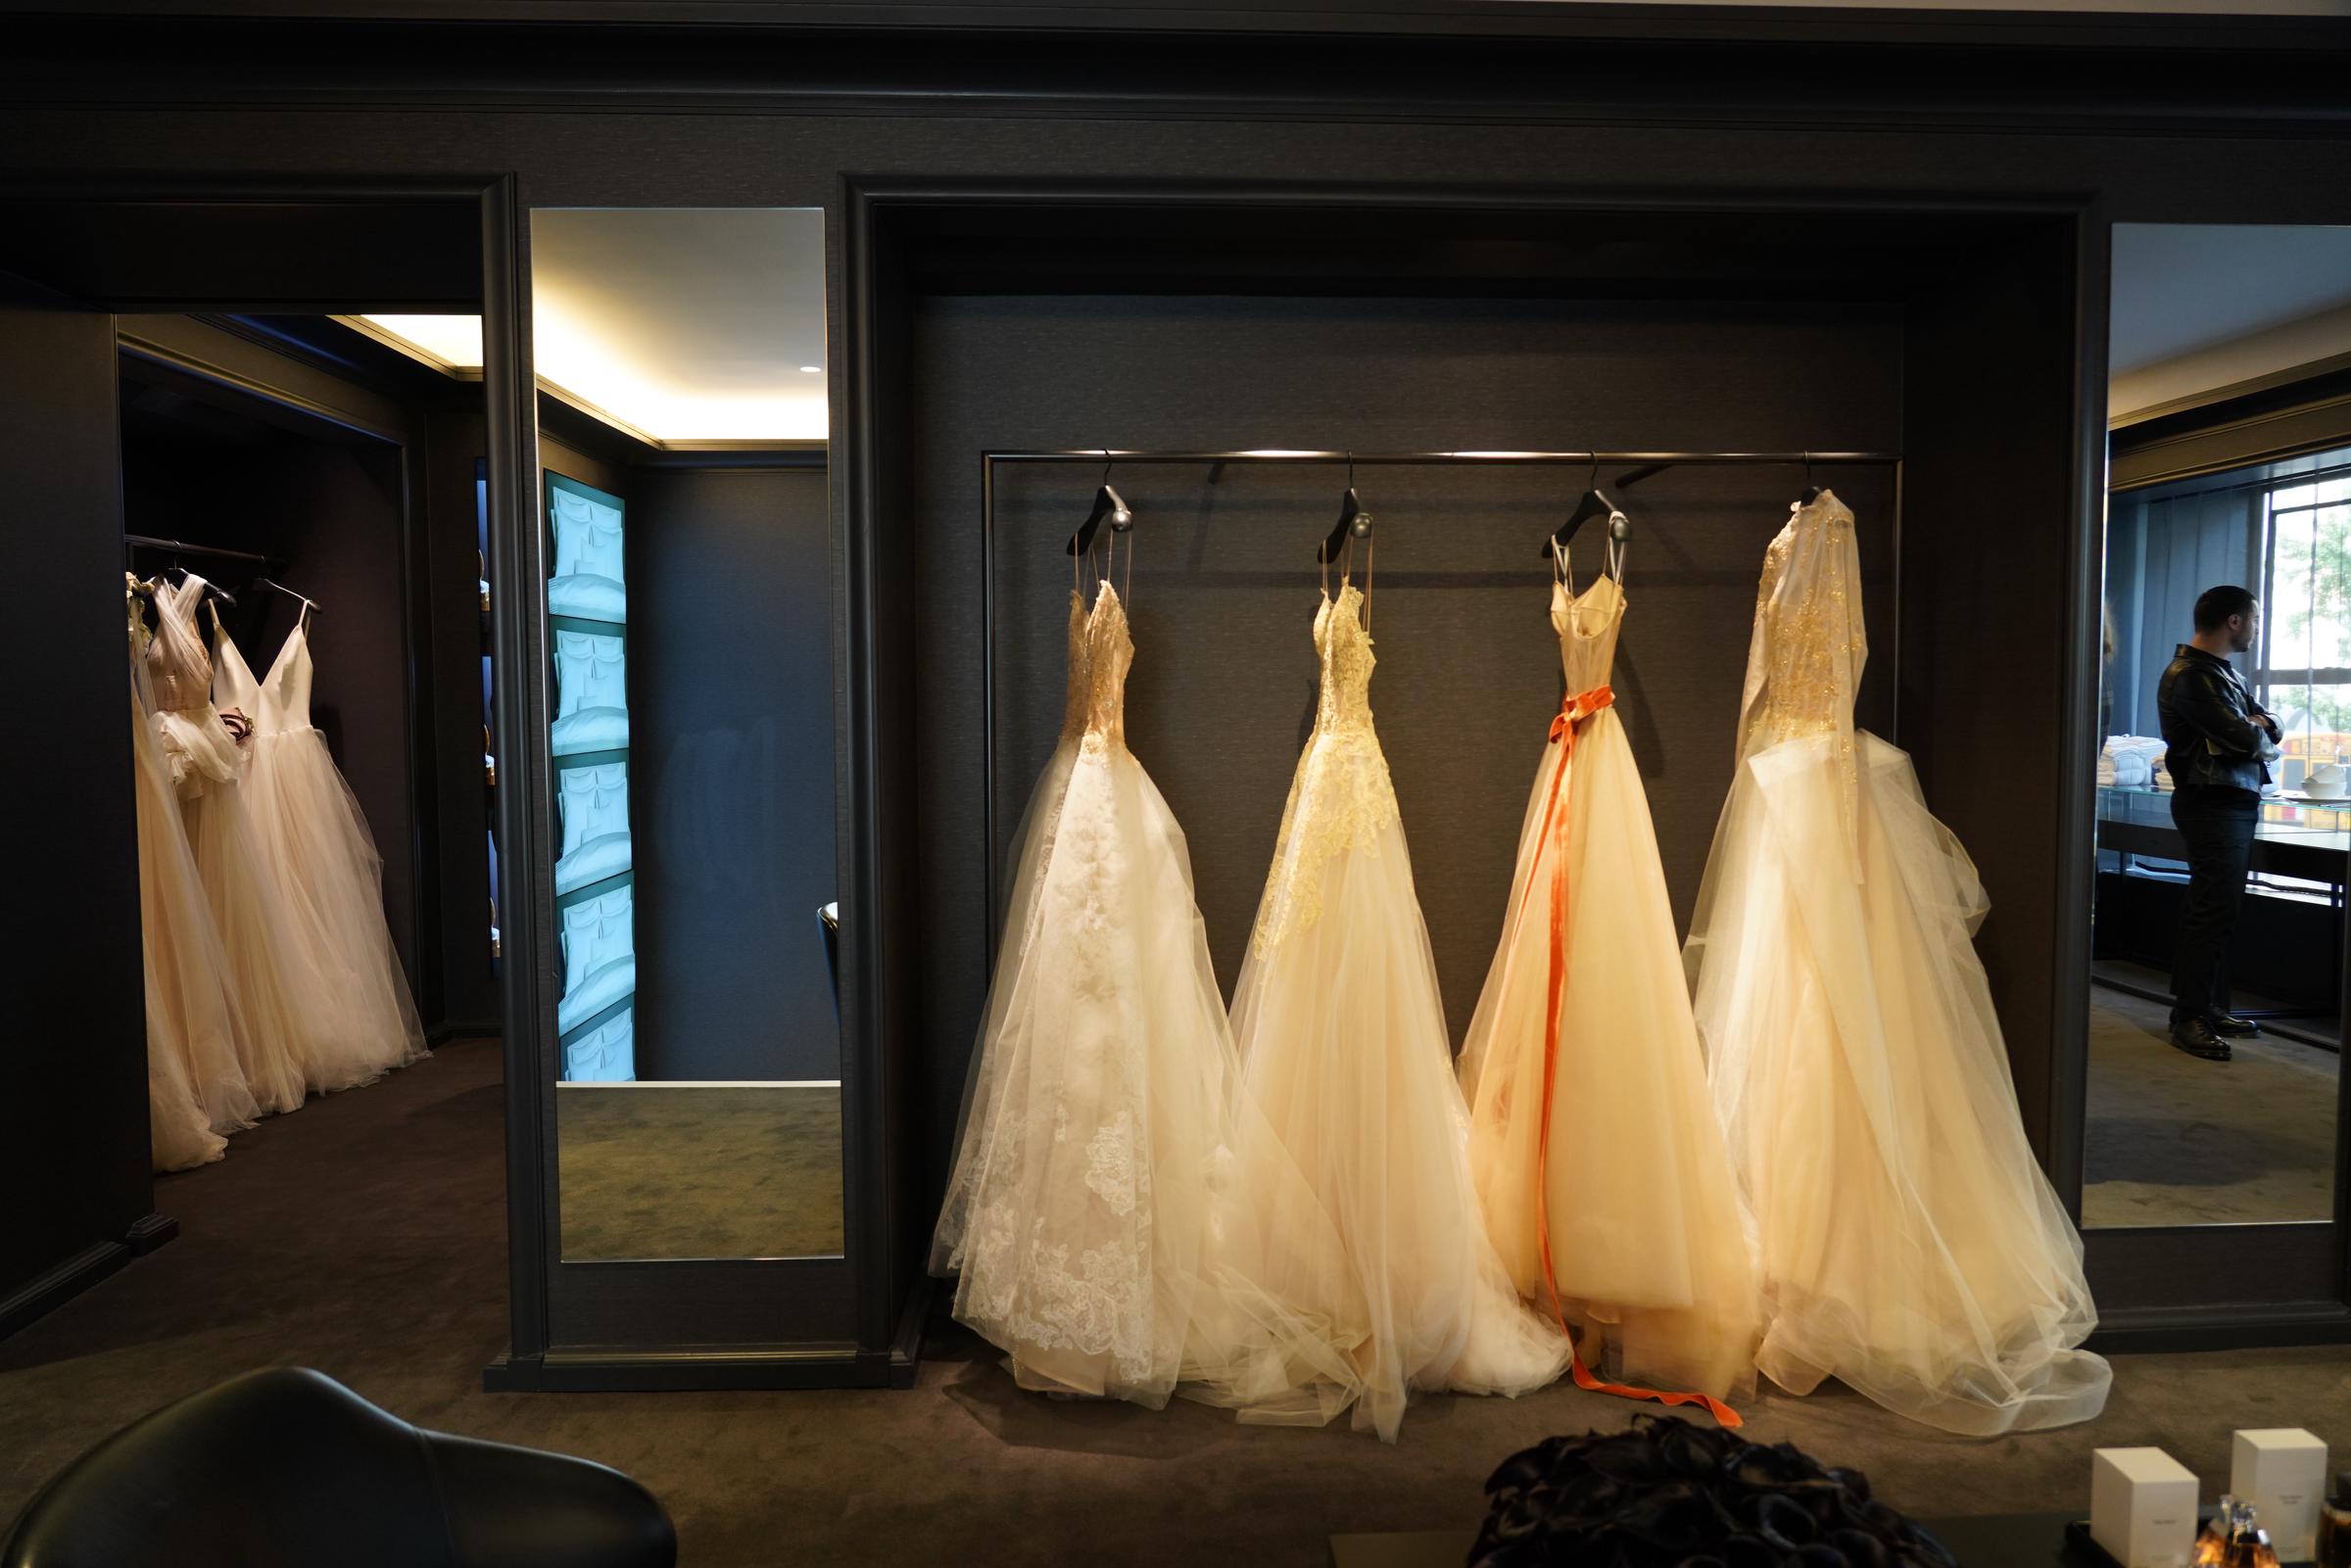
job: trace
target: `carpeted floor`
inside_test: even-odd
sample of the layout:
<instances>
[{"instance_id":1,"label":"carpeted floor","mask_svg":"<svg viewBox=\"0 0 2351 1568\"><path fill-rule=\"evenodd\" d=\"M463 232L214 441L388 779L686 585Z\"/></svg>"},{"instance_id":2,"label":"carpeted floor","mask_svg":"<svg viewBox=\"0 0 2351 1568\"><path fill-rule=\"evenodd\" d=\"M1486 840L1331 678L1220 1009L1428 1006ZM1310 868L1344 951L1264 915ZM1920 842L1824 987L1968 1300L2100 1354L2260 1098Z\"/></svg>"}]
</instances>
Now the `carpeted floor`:
<instances>
[{"instance_id":1,"label":"carpeted floor","mask_svg":"<svg viewBox=\"0 0 2351 1568\"><path fill-rule=\"evenodd\" d=\"M2231 1041L2234 1059L2223 1065L2196 1059L2168 1044L2169 1006L2097 985L2091 993L2082 1223L2095 1227L2327 1219L2332 1213L2338 1055L2320 1048L2267 1036Z\"/></svg>"},{"instance_id":2,"label":"carpeted floor","mask_svg":"<svg viewBox=\"0 0 2351 1568\"><path fill-rule=\"evenodd\" d=\"M582 1084L559 1085L556 1097L563 1258L570 1259L833 1257L842 1251L842 1215L840 1092L838 1084Z\"/></svg>"},{"instance_id":3,"label":"carpeted floor","mask_svg":"<svg viewBox=\"0 0 2351 1568\"><path fill-rule=\"evenodd\" d=\"M936 1332L913 1391L627 1396L485 1395L478 1377L506 1335L497 1049L469 1041L371 1088L324 1100L237 1138L226 1162L159 1183L159 1207L182 1220L183 1237L0 1346L0 1518L80 1449L129 1419L242 1369L278 1362L315 1365L399 1413L432 1427L577 1452L629 1470L660 1495L679 1523L689 1568L940 1560L963 1563L1320 1564L1331 1532L1435 1528L1475 1520L1481 1481L1501 1456L1553 1432L1623 1425L1633 1405L1560 1387L1516 1402L1438 1398L1415 1404L1394 1449L1346 1430L1241 1429L1221 1413L1180 1403L1163 1412L1021 1396L980 1346L958 1330ZM1861 1467L1895 1504L1925 1516L2085 1506L2091 1447L2160 1444L2204 1477L2207 1497L2225 1486L2232 1427L2305 1424L2351 1461L2351 1348L2125 1358L2107 1415L2086 1428L1978 1443L1904 1423L1841 1391L1800 1400L1765 1395L1746 1406L1751 1436L1793 1440L1825 1458Z\"/></svg>"}]
</instances>

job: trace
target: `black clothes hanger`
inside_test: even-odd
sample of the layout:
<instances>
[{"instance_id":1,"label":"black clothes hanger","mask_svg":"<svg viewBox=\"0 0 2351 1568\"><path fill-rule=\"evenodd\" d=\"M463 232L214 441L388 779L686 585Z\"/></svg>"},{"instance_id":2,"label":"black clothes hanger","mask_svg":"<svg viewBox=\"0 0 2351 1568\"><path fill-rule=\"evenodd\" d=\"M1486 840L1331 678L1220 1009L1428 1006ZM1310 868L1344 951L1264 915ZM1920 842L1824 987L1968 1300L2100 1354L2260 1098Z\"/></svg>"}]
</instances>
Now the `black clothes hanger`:
<instances>
[{"instance_id":1,"label":"black clothes hanger","mask_svg":"<svg viewBox=\"0 0 2351 1568\"><path fill-rule=\"evenodd\" d=\"M1114 534L1124 534L1133 527L1133 513L1108 480L1113 464L1109 451L1105 449L1105 468L1088 516L1069 542L1066 552L1076 555L1083 555L1092 546L1100 525L1107 517Z\"/></svg>"},{"instance_id":2,"label":"black clothes hanger","mask_svg":"<svg viewBox=\"0 0 2351 1568\"><path fill-rule=\"evenodd\" d=\"M1812 463L1808 450L1803 456L1803 463L1805 474L1805 487L1800 494L1799 504L1808 506L1815 502L1823 491L1821 487L1813 483Z\"/></svg>"},{"instance_id":3,"label":"black clothes hanger","mask_svg":"<svg viewBox=\"0 0 2351 1568\"><path fill-rule=\"evenodd\" d=\"M1631 530L1629 519L1597 486L1599 461L1595 458L1586 490L1569 515L1547 539L1541 552L1547 558L1551 558L1555 549L1563 552L1568 549L1573 537L1584 523L1594 517L1607 517L1610 539L1619 544L1630 542Z\"/></svg>"},{"instance_id":4,"label":"black clothes hanger","mask_svg":"<svg viewBox=\"0 0 2351 1568\"><path fill-rule=\"evenodd\" d=\"M1341 546L1351 534L1356 539L1369 540L1374 519L1363 506L1354 485L1354 460L1351 451L1348 455L1348 483L1337 521L1330 532L1318 547L1318 562L1326 565L1336 560Z\"/></svg>"}]
</instances>

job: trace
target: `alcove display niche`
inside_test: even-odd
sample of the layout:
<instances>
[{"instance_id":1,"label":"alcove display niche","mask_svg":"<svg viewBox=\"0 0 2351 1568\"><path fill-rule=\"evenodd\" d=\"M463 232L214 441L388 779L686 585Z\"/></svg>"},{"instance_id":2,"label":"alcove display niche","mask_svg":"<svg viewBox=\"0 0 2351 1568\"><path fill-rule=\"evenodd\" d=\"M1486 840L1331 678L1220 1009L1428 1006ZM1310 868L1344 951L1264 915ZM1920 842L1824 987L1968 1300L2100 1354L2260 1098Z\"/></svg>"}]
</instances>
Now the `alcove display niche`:
<instances>
[{"instance_id":1,"label":"alcove display niche","mask_svg":"<svg viewBox=\"0 0 2351 1568\"><path fill-rule=\"evenodd\" d=\"M1806 482L1831 485L1857 513L1872 649L1859 722L1911 750L1930 802L1976 858L1995 910L1981 935L2028 1129L2062 1186L2074 1137L2052 1114L2073 879L2059 850L2060 803L2085 778L2061 741L2081 695L2067 681L2097 426L2081 409L2085 220L2075 204L1939 210L1919 204L1626 202L1518 193L1379 196L1359 190L1091 192L869 184L851 190L847 313L857 380L842 447L848 499L843 996L850 1242L874 1333L928 1288L923 1269L988 975L1011 833L1062 720L1071 535L1085 518L1100 465L984 461L986 452L1100 451L1135 520L1117 567L1138 648L1126 701L1128 736L1183 828L1218 980L1230 995L1314 703L1317 553L1350 482L1343 462L1117 461L1116 452L1870 452L1900 458L1805 472L1799 462L1601 464L1596 478L1631 518L1627 619L1613 682L1652 801L1676 918L1686 923L1733 766L1742 672L1763 550ZM1373 515L1377 710L1457 1048L1503 920L1528 771L1559 701L1543 543L1592 478L1572 463L1442 462L1367 465L1351 481ZM1578 538L1577 572L1597 566L1599 527Z\"/></svg>"}]
</instances>

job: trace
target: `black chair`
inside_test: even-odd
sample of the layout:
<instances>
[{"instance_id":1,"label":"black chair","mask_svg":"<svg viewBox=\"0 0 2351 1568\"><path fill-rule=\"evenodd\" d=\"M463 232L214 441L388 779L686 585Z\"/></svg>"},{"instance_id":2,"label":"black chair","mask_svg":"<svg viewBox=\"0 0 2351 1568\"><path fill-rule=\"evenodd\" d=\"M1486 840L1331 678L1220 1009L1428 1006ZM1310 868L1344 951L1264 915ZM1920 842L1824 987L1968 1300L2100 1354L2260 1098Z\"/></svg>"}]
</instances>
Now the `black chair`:
<instances>
[{"instance_id":1,"label":"black chair","mask_svg":"<svg viewBox=\"0 0 2351 1568\"><path fill-rule=\"evenodd\" d=\"M657 1500L637 1482L608 1467L572 1457L426 1431L397 1419L315 1370L282 1368L251 1372L140 1419L84 1453L35 1496L0 1544L1 1568L673 1568L675 1532Z\"/></svg>"}]
</instances>

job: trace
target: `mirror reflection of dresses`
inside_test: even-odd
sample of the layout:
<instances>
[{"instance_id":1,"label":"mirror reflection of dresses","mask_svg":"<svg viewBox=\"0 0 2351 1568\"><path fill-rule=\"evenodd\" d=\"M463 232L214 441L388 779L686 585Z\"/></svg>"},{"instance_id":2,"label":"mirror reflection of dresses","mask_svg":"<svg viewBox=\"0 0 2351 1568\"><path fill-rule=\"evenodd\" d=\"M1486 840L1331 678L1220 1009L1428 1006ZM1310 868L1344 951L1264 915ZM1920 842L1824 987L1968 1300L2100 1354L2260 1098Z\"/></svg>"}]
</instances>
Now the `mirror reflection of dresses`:
<instances>
[{"instance_id":1,"label":"mirror reflection of dresses","mask_svg":"<svg viewBox=\"0 0 2351 1568\"><path fill-rule=\"evenodd\" d=\"M1480 1218L1467 1159L1468 1118L1455 1074L1438 981L1388 769L1373 728L1367 690L1374 660L1363 593L1344 577L1336 599L1324 594L1312 628L1320 667L1315 723L1294 779L1231 1015L1251 1096L1337 1226L1345 1257L1312 1286L1335 1316L1363 1315L1368 1334L1354 1354L1364 1385L1353 1422L1394 1442L1413 1390L1515 1395L1553 1382L1569 1361L1568 1340L1522 1306Z\"/></svg>"},{"instance_id":2,"label":"mirror reflection of dresses","mask_svg":"<svg viewBox=\"0 0 2351 1568\"><path fill-rule=\"evenodd\" d=\"M1758 1307L1751 1259L1685 985L1680 947L1645 791L1609 682L1626 608L1620 547L1611 540L1609 568L1577 594L1557 546L1550 615L1560 645L1565 689L1525 812L1505 928L1463 1046L1460 1075L1472 1112L1471 1160L1490 1233L1521 1296L1581 1325L1584 1358L1606 1376L1724 1401L1751 1392Z\"/></svg>"},{"instance_id":3,"label":"mirror reflection of dresses","mask_svg":"<svg viewBox=\"0 0 2351 1568\"><path fill-rule=\"evenodd\" d=\"M1953 1432L1981 1436L2086 1421L2102 1410L2112 1375L2102 1358L2078 1349L2096 1323L2078 1236L2027 1143L1986 974L1970 938L1990 907L1965 849L1928 811L1906 753L1853 726L1853 700L1867 652L1853 514L1830 491L1799 506L1766 551L1741 711L1739 763L1711 851L1685 953L1718 1115L1755 1224L1766 1313L1757 1366L1784 1389L1802 1394L1833 1376L1895 1411Z\"/></svg>"},{"instance_id":4,"label":"mirror reflection of dresses","mask_svg":"<svg viewBox=\"0 0 2351 1568\"><path fill-rule=\"evenodd\" d=\"M238 997L243 1027L236 1041L245 1078L264 1113L299 1109L306 1097L305 1019L295 964L286 944L293 920L273 881L262 872L263 855L242 786L247 754L212 700L212 660L195 619L208 584L191 572L177 586L160 579L150 585L158 622L145 653L154 702L153 725L182 808L188 838Z\"/></svg>"},{"instance_id":5,"label":"mirror reflection of dresses","mask_svg":"<svg viewBox=\"0 0 2351 1568\"><path fill-rule=\"evenodd\" d=\"M1347 1353L1361 1327L1298 1307L1282 1292L1292 1274L1335 1267L1336 1237L1293 1169L1285 1171L1238 1094L1239 1070L1193 894L1183 832L1124 738L1124 685L1133 652L1123 600L1105 581L1091 609L1073 592L1069 627L1070 677L1064 728L1017 832L1010 906L966 1090L953 1167L933 1244L932 1271L955 1277L953 1314L1002 1350L1020 1386L1052 1393L1115 1397L1158 1408L1176 1391L1271 1422L1321 1422L1354 1397ZM1244 1146L1255 1184L1235 1181Z\"/></svg>"},{"instance_id":6,"label":"mirror reflection of dresses","mask_svg":"<svg viewBox=\"0 0 2351 1568\"><path fill-rule=\"evenodd\" d=\"M258 872L270 883L276 903L295 917L282 948L303 978L298 989L305 1025L303 1060L310 1089L323 1093L362 1084L426 1055L419 1019L383 912L381 859L357 799L335 766L321 732L312 723L312 661L308 604L264 676L257 682L238 647L215 624L215 697L251 719L243 784L259 852Z\"/></svg>"}]
</instances>

